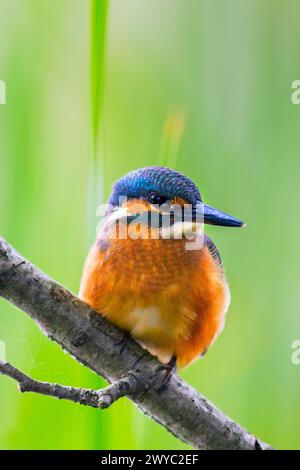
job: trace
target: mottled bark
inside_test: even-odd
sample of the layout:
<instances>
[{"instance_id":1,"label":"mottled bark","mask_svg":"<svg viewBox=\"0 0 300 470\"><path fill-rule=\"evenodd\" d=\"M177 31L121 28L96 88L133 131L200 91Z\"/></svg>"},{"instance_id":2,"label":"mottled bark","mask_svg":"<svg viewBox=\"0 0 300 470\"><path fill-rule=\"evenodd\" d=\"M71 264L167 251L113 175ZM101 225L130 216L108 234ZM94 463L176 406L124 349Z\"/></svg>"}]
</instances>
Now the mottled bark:
<instances>
[{"instance_id":1,"label":"mottled bark","mask_svg":"<svg viewBox=\"0 0 300 470\"><path fill-rule=\"evenodd\" d=\"M109 390L113 393L103 398L103 407L108 406L117 398L125 394L139 406L145 413L158 422L178 438L197 449L265 449L270 447L257 439L225 415L210 402L176 375L172 376L168 387L163 392L157 393L165 375L165 367L133 341L129 340L122 354L118 345L125 334L112 325L75 296L52 280L13 250L4 240L0 238L0 295L17 306L32 317L40 326L43 332L79 361L112 383L129 376L128 371L133 371L134 380L123 381L120 389L120 381ZM79 394L78 390L71 387L72 393ZM86 391L95 396L96 391ZM78 395L78 403L82 402ZM33 384L32 379L26 378Z\"/></svg>"}]
</instances>

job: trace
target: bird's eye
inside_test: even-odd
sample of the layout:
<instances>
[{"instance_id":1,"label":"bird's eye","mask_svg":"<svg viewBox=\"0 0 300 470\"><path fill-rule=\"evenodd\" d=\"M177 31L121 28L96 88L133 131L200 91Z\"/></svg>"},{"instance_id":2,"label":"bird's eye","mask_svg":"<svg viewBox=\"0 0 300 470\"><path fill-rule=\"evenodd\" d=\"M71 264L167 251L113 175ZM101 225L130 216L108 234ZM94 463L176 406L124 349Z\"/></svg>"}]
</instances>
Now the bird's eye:
<instances>
[{"instance_id":1,"label":"bird's eye","mask_svg":"<svg viewBox=\"0 0 300 470\"><path fill-rule=\"evenodd\" d=\"M165 203L167 199L164 197L154 192L153 192L149 194L147 199L150 204L160 205Z\"/></svg>"}]
</instances>

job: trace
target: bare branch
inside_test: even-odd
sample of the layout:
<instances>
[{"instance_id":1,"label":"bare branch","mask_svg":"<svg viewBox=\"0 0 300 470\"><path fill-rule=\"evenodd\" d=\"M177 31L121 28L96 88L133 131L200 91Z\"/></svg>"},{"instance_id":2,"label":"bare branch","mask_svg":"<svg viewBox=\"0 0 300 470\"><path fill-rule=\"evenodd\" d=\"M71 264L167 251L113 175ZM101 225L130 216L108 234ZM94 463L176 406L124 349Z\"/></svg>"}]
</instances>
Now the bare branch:
<instances>
[{"instance_id":1,"label":"bare branch","mask_svg":"<svg viewBox=\"0 0 300 470\"><path fill-rule=\"evenodd\" d=\"M49 278L11 248L4 240L0 238L0 295L26 312L39 324L43 332L79 361L112 383L134 368L137 379L135 393L129 392L128 396L147 414L171 432L178 438L197 449L266 449L271 447L257 439L225 415L210 402L180 379L177 375L173 375L166 390L159 394L158 390L165 374L165 369L156 359L146 352L133 340L129 340L122 355L117 346L124 334L100 315L92 310L83 302ZM120 385L113 384L110 389L111 397L118 396L117 390ZM125 383L121 382L122 393L127 394Z\"/></svg>"},{"instance_id":2,"label":"bare branch","mask_svg":"<svg viewBox=\"0 0 300 470\"><path fill-rule=\"evenodd\" d=\"M0 374L5 375L15 380L19 385L20 390L22 393L31 392L54 397L60 399L65 399L79 404L102 409L107 408L120 398L130 393L135 393L138 389L138 381L135 372L130 372L104 389L99 390L95 390L65 386L58 384L38 381L31 378L10 364L0 361Z\"/></svg>"}]
</instances>

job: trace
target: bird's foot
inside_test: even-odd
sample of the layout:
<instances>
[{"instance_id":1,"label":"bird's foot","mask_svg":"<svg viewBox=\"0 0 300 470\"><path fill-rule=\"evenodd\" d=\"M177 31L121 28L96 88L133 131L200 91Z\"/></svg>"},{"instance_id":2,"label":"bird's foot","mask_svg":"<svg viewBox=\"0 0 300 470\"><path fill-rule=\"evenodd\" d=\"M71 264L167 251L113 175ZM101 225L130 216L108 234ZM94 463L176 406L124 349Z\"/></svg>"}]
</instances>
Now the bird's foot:
<instances>
[{"instance_id":1,"label":"bird's foot","mask_svg":"<svg viewBox=\"0 0 300 470\"><path fill-rule=\"evenodd\" d=\"M126 346L128 342L131 337L131 336L130 332L126 331L123 336L123 337L119 342L115 343L115 346L120 346L119 354L123 354L122 353L126 347Z\"/></svg>"},{"instance_id":2,"label":"bird's foot","mask_svg":"<svg viewBox=\"0 0 300 470\"><path fill-rule=\"evenodd\" d=\"M167 387L170 381L172 375L176 370L176 362L177 360L175 356L172 356L172 357L168 363L165 368L165 375L161 384L158 390L158 393L160 393L164 391Z\"/></svg>"},{"instance_id":3,"label":"bird's foot","mask_svg":"<svg viewBox=\"0 0 300 470\"><path fill-rule=\"evenodd\" d=\"M147 354L147 352L143 353L140 357L137 358L132 367L134 369L136 368L138 364Z\"/></svg>"}]
</instances>

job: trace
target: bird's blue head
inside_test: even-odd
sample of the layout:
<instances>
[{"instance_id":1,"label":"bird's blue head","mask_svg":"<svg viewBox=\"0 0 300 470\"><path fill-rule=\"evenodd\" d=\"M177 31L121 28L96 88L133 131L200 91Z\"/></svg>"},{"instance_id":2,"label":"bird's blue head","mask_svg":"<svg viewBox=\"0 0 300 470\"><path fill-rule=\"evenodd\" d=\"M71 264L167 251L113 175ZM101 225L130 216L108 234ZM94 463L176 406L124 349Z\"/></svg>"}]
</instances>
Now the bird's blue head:
<instances>
[{"instance_id":1,"label":"bird's blue head","mask_svg":"<svg viewBox=\"0 0 300 470\"><path fill-rule=\"evenodd\" d=\"M151 207L151 205L159 206L169 204L191 205L194 218L200 210L205 223L216 225L232 227L241 227L245 224L238 219L211 207L203 204L200 192L194 182L189 178L174 170L168 168L156 166L151 166L135 170L128 173L115 182L113 186L111 195L108 202L110 206L116 208L120 206L122 199L127 198L128 201L133 200L137 200L145 202Z\"/></svg>"}]
</instances>

